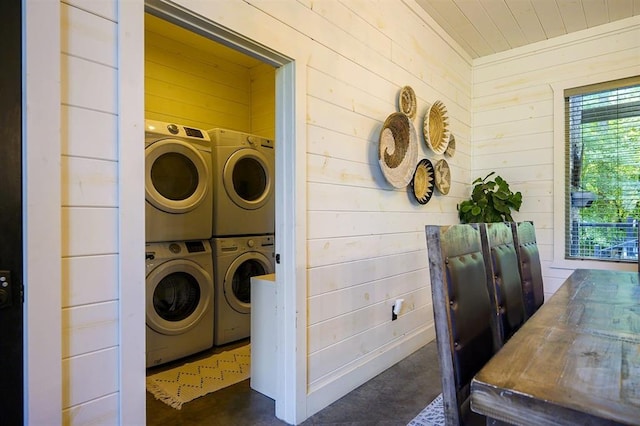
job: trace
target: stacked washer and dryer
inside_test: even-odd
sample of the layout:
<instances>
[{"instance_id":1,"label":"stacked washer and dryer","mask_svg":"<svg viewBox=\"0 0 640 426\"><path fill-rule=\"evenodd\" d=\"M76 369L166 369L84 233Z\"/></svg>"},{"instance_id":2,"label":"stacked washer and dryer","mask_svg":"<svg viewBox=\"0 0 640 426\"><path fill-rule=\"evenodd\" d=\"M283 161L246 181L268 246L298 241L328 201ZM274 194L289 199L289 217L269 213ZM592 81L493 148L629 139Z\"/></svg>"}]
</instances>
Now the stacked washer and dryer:
<instances>
[{"instance_id":1,"label":"stacked washer and dryer","mask_svg":"<svg viewBox=\"0 0 640 426\"><path fill-rule=\"evenodd\" d=\"M212 251L210 241L212 234L213 193L211 188L212 172L211 142L207 133L201 130L176 124L145 120L145 156L146 316L146 367L158 365L208 349L213 346L214 299L214 275Z\"/></svg>"},{"instance_id":2,"label":"stacked washer and dryer","mask_svg":"<svg viewBox=\"0 0 640 426\"><path fill-rule=\"evenodd\" d=\"M251 305L250 277L274 273L274 235L275 231L274 178L275 157L273 140L223 129L202 130L177 124L146 120L145 126L146 308L146 361L149 368L220 345L249 337Z\"/></svg>"},{"instance_id":3,"label":"stacked washer and dryer","mask_svg":"<svg viewBox=\"0 0 640 426\"><path fill-rule=\"evenodd\" d=\"M214 345L221 345L249 337L251 325L251 277L270 274L275 271L274 259L275 237L274 169L275 165L274 142L269 139L245 133L216 128L208 131L212 144L213 187L213 216L211 244L214 256L215 307L214 312Z\"/></svg>"}]
</instances>

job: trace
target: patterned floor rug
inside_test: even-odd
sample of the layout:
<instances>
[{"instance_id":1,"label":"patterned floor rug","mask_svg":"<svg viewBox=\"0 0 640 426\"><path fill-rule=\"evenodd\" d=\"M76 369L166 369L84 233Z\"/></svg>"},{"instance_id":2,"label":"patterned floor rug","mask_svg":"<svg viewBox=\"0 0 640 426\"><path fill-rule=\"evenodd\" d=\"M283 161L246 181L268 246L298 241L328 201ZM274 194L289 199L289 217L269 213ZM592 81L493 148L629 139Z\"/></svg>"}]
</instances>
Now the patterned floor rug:
<instances>
[{"instance_id":1,"label":"patterned floor rug","mask_svg":"<svg viewBox=\"0 0 640 426\"><path fill-rule=\"evenodd\" d=\"M183 404L199 397L247 379L250 375L250 344L235 349L216 354L207 358L148 376L146 380L146 389L157 399L176 409L181 409Z\"/></svg>"},{"instance_id":2,"label":"patterned floor rug","mask_svg":"<svg viewBox=\"0 0 640 426\"><path fill-rule=\"evenodd\" d=\"M444 426L445 424L442 395L441 393L406 426Z\"/></svg>"}]
</instances>

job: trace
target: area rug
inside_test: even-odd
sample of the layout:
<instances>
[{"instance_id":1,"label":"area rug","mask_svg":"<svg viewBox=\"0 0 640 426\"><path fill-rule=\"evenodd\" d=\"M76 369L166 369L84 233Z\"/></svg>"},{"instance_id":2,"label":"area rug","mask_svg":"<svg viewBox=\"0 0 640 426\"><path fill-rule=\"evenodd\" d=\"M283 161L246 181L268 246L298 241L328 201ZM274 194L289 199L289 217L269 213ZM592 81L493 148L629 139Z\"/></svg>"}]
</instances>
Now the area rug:
<instances>
[{"instance_id":1,"label":"area rug","mask_svg":"<svg viewBox=\"0 0 640 426\"><path fill-rule=\"evenodd\" d=\"M443 404L442 394L440 394L406 426L444 426L445 424Z\"/></svg>"},{"instance_id":2,"label":"area rug","mask_svg":"<svg viewBox=\"0 0 640 426\"><path fill-rule=\"evenodd\" d=\"M146 389L157 399L176 409L181 409L183 404L207 394L247 379L250 375L250 344L235 349L215 354L207 358L148 376L146 380Z\"/></svg>"}]
</instances>

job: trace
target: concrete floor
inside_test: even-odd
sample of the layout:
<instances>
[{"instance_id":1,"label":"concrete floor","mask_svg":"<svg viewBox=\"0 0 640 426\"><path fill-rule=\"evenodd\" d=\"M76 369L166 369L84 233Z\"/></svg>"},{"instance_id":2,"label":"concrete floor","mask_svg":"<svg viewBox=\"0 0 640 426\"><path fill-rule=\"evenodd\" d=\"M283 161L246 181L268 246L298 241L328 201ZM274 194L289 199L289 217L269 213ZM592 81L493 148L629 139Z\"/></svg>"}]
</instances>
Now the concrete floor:
<instances>
[{"instance_id":1,"label":"concrete floor","mask_svg":"<svg viewBox=\"0 0 640 426\"><path fill-rule=\"evenodd\" d=\"M442 391L436 344L434 340L411 355L306 420L300 425L304 426L327 425L356 426L405 426ZM255 426L287 425L275 417L275 404L273 400L251 389L249 385L249 379L237 384L207 395L185 404L181 410L174 409L157 400L147 391L147 424L151 426L162 425L183 426L194 425Z\"/></svg>"}]
</instances>

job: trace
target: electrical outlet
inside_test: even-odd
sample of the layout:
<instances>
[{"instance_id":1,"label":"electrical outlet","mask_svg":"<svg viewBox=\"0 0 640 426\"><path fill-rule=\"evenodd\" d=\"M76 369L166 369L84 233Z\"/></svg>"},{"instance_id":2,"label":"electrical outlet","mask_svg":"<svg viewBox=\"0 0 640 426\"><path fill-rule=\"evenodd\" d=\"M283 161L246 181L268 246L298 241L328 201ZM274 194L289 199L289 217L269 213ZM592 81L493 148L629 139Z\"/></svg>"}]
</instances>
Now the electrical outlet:
<instances>
[{"instance_id":1,"label":"electrical outlet","mask_svg":"<svg viewBox=\"0 0 640 426\"><path fill-rule=\"evenodd\" d=\"M392 307L392 321L397 319L397 317L401 311L403 302L404 302L404 299L396 299Z\"/></svg>"}]
</instances>

